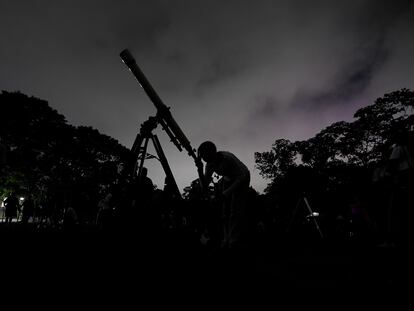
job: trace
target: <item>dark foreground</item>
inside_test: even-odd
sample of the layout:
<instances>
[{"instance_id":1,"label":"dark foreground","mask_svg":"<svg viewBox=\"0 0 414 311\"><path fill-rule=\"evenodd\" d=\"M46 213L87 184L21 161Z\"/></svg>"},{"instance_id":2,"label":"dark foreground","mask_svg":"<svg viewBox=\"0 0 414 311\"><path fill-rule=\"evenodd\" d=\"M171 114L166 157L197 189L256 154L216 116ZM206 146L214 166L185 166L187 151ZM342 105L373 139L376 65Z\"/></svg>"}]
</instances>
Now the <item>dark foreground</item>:
<instances>
[{"instance_id":1,"label":"dark foreground","mask_svg":"<svg viewBox=\"0 0 414 311\"><path fill-rule=\"evenodd\" d=\"M334 296L344 302L361 297L376 300L407 294L414 289L414 253L412 247L380 247L355 241L342 242L326 241L308 241L285 238L273 241L264 245L257 245L247 250L230 250L210 248L185 242L176 237L149 237L135 233L109 234L94 232L71 233L53 232L34 232L1 230L2 240L1 262L2 284L6 290L35 293L44 299L60 297L67 300L82 298L98 302L114 299L120 301L140 301L149 297L157 297L152 303L164 303L167 296L183 303L195 296L202 303L223 296L239 302L248 299L278 302L283 300L289 303L304 302L301 297L312 297L312 303L324 301Z\"/></svg>"}]
</instances>

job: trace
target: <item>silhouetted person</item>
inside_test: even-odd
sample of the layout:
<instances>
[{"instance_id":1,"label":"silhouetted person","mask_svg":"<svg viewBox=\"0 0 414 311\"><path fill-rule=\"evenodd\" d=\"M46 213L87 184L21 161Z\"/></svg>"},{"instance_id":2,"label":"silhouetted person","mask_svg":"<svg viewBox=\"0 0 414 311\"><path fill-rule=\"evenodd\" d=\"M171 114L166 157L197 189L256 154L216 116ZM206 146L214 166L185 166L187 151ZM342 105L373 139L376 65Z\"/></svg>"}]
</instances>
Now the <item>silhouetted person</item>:
<instances>
[{"instance_id":1,"label":"silhouetted person","mask_svg":"<svg viewBox=\"0 0 414 311\"><path fill-rule=\"evenodd\" d=\"M40 226L44 225L45 219L45 205L47 200L45 196L43 196L41 200L35 206L34 216L35 220L36 226Z\"/></svg>"},{"instance_id":2,"label":"silhouetted person","mask_svg":"<svg viewBox=\"0 0 414 311\"><path fill-rule=\"evenodd\" d=\"M99 230L106 230L110 229L113 223L113 218L114 200L113 195L112 193L108 193L103 199L99 201L98 206L98 211L96 220L96 224Z\"/></svg>"},{"instance_id":3,"label":"silhouetted person","mask_svg":"<svg viewBox=\"0 0 414 311\"><path fill-rule=\"evenodd\" d=\"M396 242L392 240L403 238L402 233L407 233L406 230L412 225L406 222L409 219L413 216L412 207L413 198L412 196L414 172L414 156L413 151L410 147L412 143L409 133L404 132L400 132L398 136L396 137L389 160L389 172L391 176L391 191L388 208L388 235L386 244Z\"/></svg>"},{"instance_id":4,"label":"silhouetted person","mask_svg":"<svg viewBox=\"0 0 414 311\"><path fill-rule=\"evenodd\" d=\"M75 230L78 224L78 216L76 210L71 206L67 206L69 207L65 208L63 218L63 229L66 231L71 232Z\"/></svg>"},{"instance_id":5,"label":"silhouetted person","mask_svg":"<svg viewBox=\"0 0 414 311\"><path fill-rule=\"evenodd\" d=\"M230 248L239 248L245 246L246 237L248 229L247 208L247 198L249 189L250 177L250 173L247 167L232 153L225 151L218 151L214 143L210 141L206 141L201 144L198 149L198 154L202 160L206 162L205 175L205 181L208 186L212 180L213 173L216 173L222 177L223 186L222 191L217 191L216 198L224 202L223 221L224 221L223 246L227 246Z\"/></svg>"},{"instance_id":6,"label":"silhouetted person","mask_svg":"<svg viewBox=\"0 0 414 311\"><path fill-rule=\"evenodd\" d=\"M414 168L414 154L412 154L413 150L411 150L410 145L414 143L410 141L410 136L406 133L401 133L396 139L390 157L390 165L391 173L394 177L394 183L400 188L404 189L412 185L412 176Z\"/></svg>"},{"instance_id":7,"label":"silhouetted person","mask_svg":"<svg viewBox=\"0 0 414 311\"><path fill-rule=\"evenodd\" d=\"M367 239L371 237L371 235L374 231L374 224L368 212L368 203L366 198L363 193L357 193L361 191L356 191L352 193L348 203L349 212L350 228L350 232L353 238L360 242L367 241Z\"/></svg>"},{"instance_id":8,"label":"silhouetted person","mask_svg":"<svg viewBox=\"0 0 414 311\"><path fill-rule=\"evenodd\" d=\"M141 175L139 179L139 203L138 208L140 208L142 213L141 212L141 217L142 217L147 230L153 230L155 226L156 218L156 212L152 204L153 200L154 192L154 185L152 181L148 176L148 172L147 168L143 167Z\"/></svg>"},{"instance_id":9,"label":"silhouetted person","mask_svg":"<svg viewBox=\"0 0 414 311\"><path fill-rule=\"evenodd\" d=\"M5 217L6 223L11 223L13 218L17 217L17 213L19 209L19 200L14 192L5 200Z\"/></svg>"},{"instance_id":10,"label":"silhouetted person","mask_svg":"<svg viewBox=\"0 0 414 311\"><path fill-rule=\"evenodd\" d=\"M392 191L392 184L391 179L392 177L388 168L389 164L389 158L390 154L385 154L384 152L384 157L379 161L373 171L372 178L371 199L371 203L374 208L373 208L372 212L373 218L377 227L377 242L381 244L388 239L389 231L388 215L389 213L389 204ZM386 247L386 244L382 245Z\"/></svg>"},{"instance_id":11,"label":"silhouetted person","mask_svg":"<svg viewBox=\"0 0 414 311\"><path fill-rule=\"evenodd\" d=\"M177 199L177 193L174 186L174 181L172 180L167 176L166 175L164 182L164 186L163 190L166 196L173 200Z\"/></svg>"},{"instance_id":12,"label":"silhouetted person","mask_svg":"<svg viewBox=\"0 0 414 311\"><path fill-rule=\"evenodd\" d=\"M147 175L148 171L147 168L143 167L140 175L128 180L124 187L126 199L121 199L121 203L124 207L123 221L126 225L125 228L132 231L129 233L136 234L139 230L139 234L145 232L147 227L150 227L149 212L154 189L152 180Z\"/></svg>"},{"instance_id":13,"label":"silhouetted person","mask_svg":"<svg viewBox=\"0 0 414 311\"><path fill-rule=\"evenodd\" d=\"M33 199L29 195L23 203L22 218L21 220L23 224L27 224L30 218L34 216L34 208L35 208Z\"/></svg>"},{"instance_id":14,"label":"silhouetted person","mask_svg":"<svg viewBox=\"0 0 414 311\"><path fill-rule=\"evenodd\" d=\"M145 204L148 204L152 197L154 189L154 186L152 180L147 176L148 174L148 169L145 167L142 168L141 176L139 178L139 182L138 180L140 190L139 190L141 197Z\"/></svg>"}]
</instances>

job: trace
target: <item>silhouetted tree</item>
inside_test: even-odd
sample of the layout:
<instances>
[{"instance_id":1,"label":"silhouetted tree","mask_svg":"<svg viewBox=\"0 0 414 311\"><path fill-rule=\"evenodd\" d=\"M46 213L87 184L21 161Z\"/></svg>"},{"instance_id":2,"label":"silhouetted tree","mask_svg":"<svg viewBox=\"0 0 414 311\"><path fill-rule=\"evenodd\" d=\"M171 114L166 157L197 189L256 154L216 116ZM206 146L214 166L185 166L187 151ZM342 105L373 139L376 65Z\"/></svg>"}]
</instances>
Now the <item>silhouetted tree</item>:
<instances>
[{"instance_id":1,"label":"silhouetted tree","mask_svg":"<svg viewBox=\"0 0 414 311\"><path fill-rule=\"evenodd\" d=\"M255 159L256 165L259 170L260 175L268 179L274 179L282 177L287 171L290 167L295 166L295 158L297 154L297 151L294 144L286 139L278 139L273 143L271 151L259 152L255 152Z\"/></svg>"},{"instance_id":2,"label":"silhouetted tree","mask_svg":"<svg viewBox=\"0 0 414 311\"><path fill-rule=\"evenodd\" d=\"M383 165L384 161L389 158L390 148L398 136L413 129L413 115L414 93L406 88L386 94L376 100L374 104L359 109L354 115L355 121L351 122L342 121L334 123L307 140L291 142L285 139L277 139L269 151L255 153L255 161L261 175L270 181L264 192L270 197L277 197L279 225L284 228L291 215L296 202L304 192L310 200L323 214L333 222L338 215L350 215L349 210L353 203L351 197L358 202L366 201L371 188L373 171L376 167Z\"/></svg>"},{"instance_id":3,"label":"silhouetted tree","mask_svg":"<svg viewBox=\"0 0 414 311\"><path fill-rule=\"evenodd\" d=\"M267 191L271 189L278 179L283 179L289 170L300 164L311 167L322 173L333 175L337 174L336 179L349 178L349 176L344 176L344 171L352 171L356 168L372 168L382 159L387 157L391 145L395 136L402 131L407 131L414 126L413 120L414 92L407 89L403 89L386 94L376 100L374 104L359 109L354 116L356 120L352 122L343 121L334 123L321 131L313 137L304 141L291 142L285 139L277 139L269 151L255 153L255 162L260 174L271 181Z\"/></svg>"},{"instance_id":4,"label":"silhouetted tree","mask_svg":"<svg viewBox=\"0 0 414 311\"><path fill-rule=\"evenodd\" d=\"M52 192L58 189L67 197L77 192L77 196L87 197L97 203L99 197L119 178L119 166L126 161L130 154L129 150L110 137L102 134L90 127L75 127L68 124L65 117L50 107L46 101L17 92L13 93L3 91L0 95L0 135L2 139L2 144L7 148L7 162L0 177L0 195L15 190L21 193L32 193L35 200L39 200L43 194ZM82 186L75 189L74 185Z\"/></svg>"},{"instance_id":5,"label":"silhouetted tree","mask_svg":"<svg viewBox=\"0 0 414 311\"><path fill-rule=\"evenodd\" d=\"M336 122L320 132L314 137L307 140L308 141L294 142L297 147L298 153L302 155L301 159L304 164L316 169L322 169L327 167L336 166L344 163L348 160L342 152L345 142L345 138L349 131L350 124L342 121L343 122Z\"/></svg>"}]
</instances>

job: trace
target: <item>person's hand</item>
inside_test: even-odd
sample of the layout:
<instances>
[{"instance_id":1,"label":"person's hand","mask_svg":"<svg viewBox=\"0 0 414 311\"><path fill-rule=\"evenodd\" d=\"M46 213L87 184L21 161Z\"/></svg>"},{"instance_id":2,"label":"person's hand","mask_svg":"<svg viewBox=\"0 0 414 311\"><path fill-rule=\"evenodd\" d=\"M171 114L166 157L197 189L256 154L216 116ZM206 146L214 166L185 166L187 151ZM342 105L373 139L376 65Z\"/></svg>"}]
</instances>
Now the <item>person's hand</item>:
<instances>
[{"instance_id":1,"label":"person's hand","mask_svg":"<svg viewBox=\"0 0 414 311\"><path fill-rule=\"evenodd\" d=\"M218 192L211 196L211 200L215 203L219 203L223 202L225 198L223 194L220 192Z\"/></svg>"}]
</instances>

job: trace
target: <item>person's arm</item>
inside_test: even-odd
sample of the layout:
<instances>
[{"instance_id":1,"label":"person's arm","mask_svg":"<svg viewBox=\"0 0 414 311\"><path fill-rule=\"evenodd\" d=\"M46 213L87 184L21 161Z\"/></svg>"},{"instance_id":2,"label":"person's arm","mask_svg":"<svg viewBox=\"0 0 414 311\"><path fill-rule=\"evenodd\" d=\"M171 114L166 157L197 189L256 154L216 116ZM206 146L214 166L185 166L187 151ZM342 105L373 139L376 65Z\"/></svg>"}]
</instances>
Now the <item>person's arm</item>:
<instances>
[{"instance_id":1,"label":"person's arm","mask_svg":"<svg viewBox=\"0 0 414 311\"><path fill-rule=\"evenodd\" d=\"M212 181L212 177L214 173L214 169L212 165L208 163L206 165L204 180L207 187L209 186Z\"/></svg>"},{"instance_id":2,"label":"person's arm","mask_svg":"<svg viewBox=\"0 0 414 311\"><path fill-rule=\"evenodd\" d=\"M238 176L230 186L223 191L223 195L224 197L228 197L232 195L240 186L242 184L248 181L249 176L247 173L243 173Z\"/></svg>"},{"instance_id":3,"label":"person's arm","mask_svg":"<svg viewBox=\"0 0 414 311\"><path fill-rule=\"evenodd\" d=\"M246 166L232 153L225 153L225 160L222 164L225 166L227 173L231 177L232 183L223 191L223 195L226 197L230 196L245 183L248 185L250 178L250 173Z\"/></svg>"}]
</instances>

